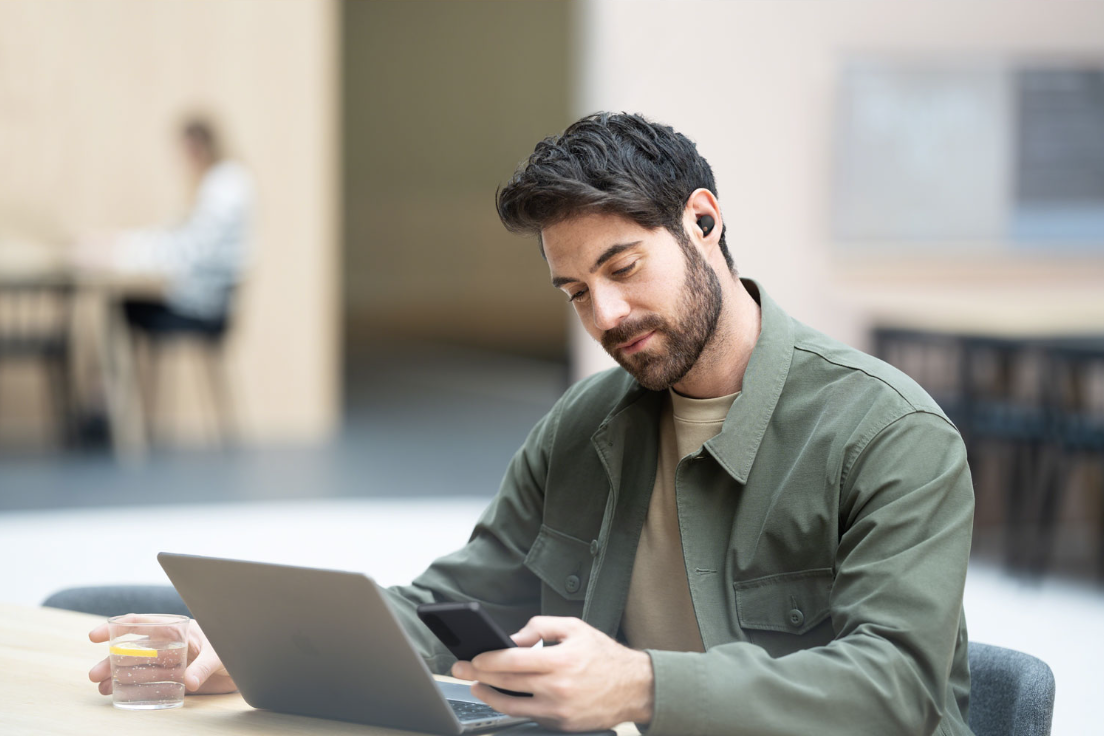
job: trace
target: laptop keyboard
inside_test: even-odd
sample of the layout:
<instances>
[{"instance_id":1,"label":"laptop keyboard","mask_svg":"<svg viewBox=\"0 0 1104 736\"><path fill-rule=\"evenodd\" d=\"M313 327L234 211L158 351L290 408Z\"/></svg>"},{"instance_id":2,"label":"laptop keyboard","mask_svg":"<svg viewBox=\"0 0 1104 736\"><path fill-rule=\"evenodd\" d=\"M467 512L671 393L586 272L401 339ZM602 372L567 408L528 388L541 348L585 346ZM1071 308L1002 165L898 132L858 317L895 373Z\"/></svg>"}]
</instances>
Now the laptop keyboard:
<instances>
[{"instance_id":1,"label":"laptop keyboard","mask_svg":"<svg viewBox=\"0 0 1104 736\"><path fill-rule=\"evenodd\" d=\"M487 720L506 716L485 704L450 699L447 701L457 716L462 722Z\"/></svg>"}]
</instances>

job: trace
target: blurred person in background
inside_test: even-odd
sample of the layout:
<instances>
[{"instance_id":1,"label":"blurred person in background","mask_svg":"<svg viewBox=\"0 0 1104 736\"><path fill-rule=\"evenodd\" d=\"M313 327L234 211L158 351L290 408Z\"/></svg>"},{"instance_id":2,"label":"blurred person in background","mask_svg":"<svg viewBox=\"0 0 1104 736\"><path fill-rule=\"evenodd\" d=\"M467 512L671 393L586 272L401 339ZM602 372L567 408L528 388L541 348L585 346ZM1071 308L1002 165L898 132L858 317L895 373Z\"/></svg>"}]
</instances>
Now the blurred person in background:
<instances>
[{"instance_id":1,"label":"blurred person in background","mask_svg":"<svg viewBox=\"0 0 1104 736\"><path fill-rule=\"evenodd\" d=\"M536 235L554 285L568 298L586 330L621 366L575 383L539 423L512 460L497 494L462 549L438 560L410 585L388 589L389 602L431 670L477 681L472 692L499 711L569 730L603 729L625 721L648 724L648 734L898 734L967 736L970 681L962 600L972 531L973 490L963 441L936 403L906 375L789 317L758 282L738 276L710 167L687 137L638 115L600 113L542 141L497 196L499 216L509 230ZM415 615L418 603L477 600L520 645L458 662ZM196 626L185 682L190 693L232 690L234 682ZM104 694L111 691L106 659L88 673ZM104 625L89 634L94 642L107 639ZM530 693L516 698L488 686Z\"/></svg>"},{"instance_id":2,"label":"blurred person in background","mask_svg":"<svg viewBox=\"0 0 1104 736\"><path fill-rule=\"evenodd\" d=\"M167 282L163 298L130 298L123 302L127 320L132 327L145 332L192 331L216 334L224 331L234 292L248 262L255 196L253 181L244 164L225 158L215 126L203 117L192 117L182 124L180 138L183 156L194 194L190 212L180 223L172 227L130 231L88 239L79 244L76 257L81 266L163 276Z\"/></svg>"}]
</instances>

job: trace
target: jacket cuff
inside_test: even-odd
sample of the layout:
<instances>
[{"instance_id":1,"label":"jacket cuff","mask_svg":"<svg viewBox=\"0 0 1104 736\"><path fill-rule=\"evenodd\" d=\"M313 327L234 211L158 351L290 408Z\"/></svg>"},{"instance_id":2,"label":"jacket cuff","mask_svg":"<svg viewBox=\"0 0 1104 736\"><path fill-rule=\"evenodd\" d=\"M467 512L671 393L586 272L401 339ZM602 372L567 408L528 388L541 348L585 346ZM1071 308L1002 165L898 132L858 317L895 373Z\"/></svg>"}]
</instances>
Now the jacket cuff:
<instances>
[{"instance_id":1,"label":"jacket cuff","mask_svg":"<svg viewBox=\"0 0 1104 736\"><path fill-rule=\"evenodd\" d=\"M694 726L699 725L705 712L706 687L704 681L704 656L700 653L651 650L645 650L651 659L654 674L653 709L653 718L650 725L638 727L649 736L664 736L668 735L691 736L698 730Z\"/></svg>"}]
</instances>

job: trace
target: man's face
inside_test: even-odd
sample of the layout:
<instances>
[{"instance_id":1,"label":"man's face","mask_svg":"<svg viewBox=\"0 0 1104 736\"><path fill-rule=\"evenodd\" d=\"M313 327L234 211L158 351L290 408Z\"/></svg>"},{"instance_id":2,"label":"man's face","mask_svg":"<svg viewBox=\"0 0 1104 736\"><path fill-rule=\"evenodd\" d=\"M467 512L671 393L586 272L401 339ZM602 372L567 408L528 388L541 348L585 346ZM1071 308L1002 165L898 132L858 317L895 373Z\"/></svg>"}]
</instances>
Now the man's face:
<instances>
[{"instance_id":1,"label":"man's face","mask_svg":"<svg viewBox=\"0 0 1104 736\"><path fill-rule=\"evenodd\" d=\"M682 244L666 229L650 230L617 215L591 214L573 218L541 230L542 238L554 285L567 294L587 332L646 389L663 390L679 382L694 365L715 332L722 305L721 286L714 271L690 242Z\"/></svg>"},{"instance_id":2,"label":"man's face","mask_svg":"<svg viewBox=\"0 0 1104 736\"><path fill-rule=\"evenodd\" d=\"M185 164L192 174L201 175L210 167L213 162L212 152L204 144L189 136L183 136L181 143L181 147Z\"/></svg>"}]
</instances>

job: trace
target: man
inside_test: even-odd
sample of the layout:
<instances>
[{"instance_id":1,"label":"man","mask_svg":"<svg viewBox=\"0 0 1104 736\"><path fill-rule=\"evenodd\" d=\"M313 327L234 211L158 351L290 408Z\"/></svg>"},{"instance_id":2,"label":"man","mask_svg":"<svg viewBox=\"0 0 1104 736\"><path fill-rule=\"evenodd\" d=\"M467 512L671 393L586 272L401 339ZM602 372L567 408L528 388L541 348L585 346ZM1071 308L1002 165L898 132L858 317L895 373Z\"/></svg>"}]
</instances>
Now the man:
<instances>
[{"instance_id":1,"label":"man","mask_svg":"<svg viewBox=\"0 0 1104 736\"><path fill-rule=\"evenodd\" d=\"M756 282L737 278L710 169L688 138L636 115L591 115L541 144L498 195L499 215L510 230L537 234L555 286L567 295L585 328L622 366L575 384L533 431L508 468L501 488L463 549L436 562L411 585L390 590L394 606L432 669L479 681L474 693L499 710L570 730L605 727L628 720L647 725L648 734L966 734L969 681L962 596L972 523L972 491L963 445L954 428L930 398L904 375L789 318ZM457 663L412 613L419 602L477 599L522 645ZM188 682L192 690L219 664L208 646L197 660L202 676ZM506 696L488 685L534 693L532 699ZM529 650L539 639L559 645Z\"/></svg>"}]
</instances>

